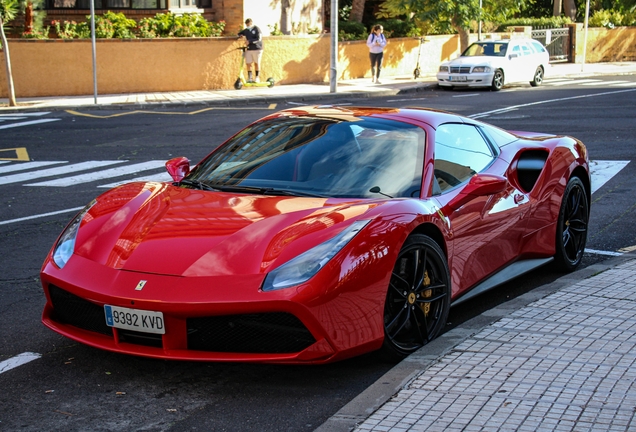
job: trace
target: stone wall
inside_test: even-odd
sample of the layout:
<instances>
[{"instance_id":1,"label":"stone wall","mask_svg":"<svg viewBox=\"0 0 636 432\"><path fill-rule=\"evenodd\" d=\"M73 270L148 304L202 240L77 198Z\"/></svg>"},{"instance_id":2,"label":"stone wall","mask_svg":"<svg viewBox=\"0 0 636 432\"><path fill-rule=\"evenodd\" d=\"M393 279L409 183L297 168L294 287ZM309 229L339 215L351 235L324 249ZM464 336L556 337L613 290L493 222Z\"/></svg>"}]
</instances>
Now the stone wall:
<instances>
[{"instance_id":1,"label":"stone wall","mask_svg":"<svg viewBox=\"0 0 636 432\"><path fill-rule=\"evenodd\" d=\"M238 75L241 62L241 53L236 37L215 38L162 39L144 40L97 40L97 73L99 94L231 89ZM10 40L10 48L16 98L47 96L89 95L93 93L93 80L91 46L90 40ZM306 35L302 36L271 36L264 39L265 48L261 68L263 78L273 77L278 85L308 83L325 83L329 81L330 35ZM418 62L418 53L421 49L419 64L423 75L433 76L441 62L454 58L459 54L459 38L455 35L427 36L421 44L418 38L390 39L386 49L382 76L411 76ZM611 29L589 29L586 62L617 61L636 61L636 26ZM339 43L338 79L342 80L355 78L370 77L368 50L364 41ZM583 31L577 31L576 46L576 63L582 63ZM0 97L7 97L5 67L0 67ZM3 55L0 51L0 62L4 64Z\"/></svg>"}]
</instances>

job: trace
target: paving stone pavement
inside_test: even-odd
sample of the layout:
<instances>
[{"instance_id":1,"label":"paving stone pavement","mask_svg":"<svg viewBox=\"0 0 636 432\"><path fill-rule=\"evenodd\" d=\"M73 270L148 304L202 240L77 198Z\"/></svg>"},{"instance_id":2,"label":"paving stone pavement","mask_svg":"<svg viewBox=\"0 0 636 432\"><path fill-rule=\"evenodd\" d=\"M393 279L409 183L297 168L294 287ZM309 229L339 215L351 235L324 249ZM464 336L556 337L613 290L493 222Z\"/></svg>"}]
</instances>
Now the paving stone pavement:
<instances>
[{"instance_id":1,"label":"paving stone pavement","mask_svg":"<svg viewBox=\"0 0 636 432\"><path fill-rule=\"evenodd\" d=\"M636 296L636 259L632 259L617 266L576 282L511 313L464 340L438 359L356 427L356 431L563 431L636 431Z\"/></svg>"}]
</instances>

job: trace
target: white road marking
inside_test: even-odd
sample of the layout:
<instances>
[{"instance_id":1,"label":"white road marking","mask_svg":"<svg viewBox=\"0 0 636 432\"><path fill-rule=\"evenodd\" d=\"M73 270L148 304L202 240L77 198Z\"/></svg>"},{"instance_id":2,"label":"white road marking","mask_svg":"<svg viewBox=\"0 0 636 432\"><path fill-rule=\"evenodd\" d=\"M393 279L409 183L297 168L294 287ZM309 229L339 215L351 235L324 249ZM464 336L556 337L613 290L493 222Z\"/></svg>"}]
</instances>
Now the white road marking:
<instances>
[{"instance_id":1,"label":"white road marking","mask_svg":"<svg viewBox=\"0 0 636 432\"><path fill-rule=\"evenodd\" d=\"M49 112L33 112L31 113L20 113L19 116L24 117L33 117L46 115L51 113ZM5 117L12 117L17 115L15 114L0 114L0 118Z\"/></svg>"},{"instance_id":2,"label":"white road marking","mask_svg":"<svg viewBox=\"0 0 636 432\"><path fill-rule=\"evenodd\" d=\"M166 172L156 174L147 176L137 177L112 183L97 186L100 188L113 188L118 186L124 184L132 182L165 182L172 181L172 177Z\"/></svg>"},{"instance_id":3,"label":"white road marking","mask_svg":"<svg viewBox=\"0 0 636 432\"><path fill-rule=\"evenodd\" d=\"M553 86L562 86L574 84L593 83L598 83L602 81L598 79L579 79L577 80L570 80L561 82L551 83L548 85Z\"/></svg>"},{"instance_id":4,"label":"white road marking","mask_svg":"<svg viewBox=\"0 0 636 432\"><path fill-rule=\"evenodd\" d=\"M158 160L113 168L106 170L89 173L42 182L27 184L24 186L45 186L64 187L100 180L107 178L122 176L133 173L155 169L165 166L165 161Z\"/></svg>"},{"instance_id":5,"label":"white road marking","mask_svg":"<svg viewBox=\"0 0 636 432\"><path fill-rule=\"evenodd\" d=\"M622 80L620 81L603 81L601 85L608 86L625 83L630 81L626 81ZM580 85L587 86L597 85L599 83L593 82L587 82Z\"/></svg>"},{"instance_id":6,"label":"white road marking","mask_svg":"<svg viewBox=\"0 0 636 432\"><path fill-rule=\"evenodd\" d=\"M479 94L468 94L464 95L457 95L451 97L456 98L470 97L479 96Z\"/></svg>"},{"instance_id":7,"label":"white road marking","mask_svg":"<svg viewBox=\"0 0 636 432\"><path fill-rule=\"evenodd\" d=\"M24 117L20 116L21 117L0 117L0 122L8 121L23 120L27 118L28 117Z\"/></svg>"},{"instance_id":8,"label":"white road marking","mask_svg":"<svg viewBox=\"0 0 636 432\"><path fill-rule=\"evenodd\" d=\"M51 119L45 119L35 120L24 122L18 123L14 123L0 126L0 129L5 129L18 127L27 126L44 123L52 122L62 120L59 118L53 118Z\"/></svg>"},{"instance_id":9,"label":"white road marking","mask_svg":"<svg viewBox=\"0 0 636 432\"><path fill-rule=\"evenodd\" d=\"M620 252L605 251L603 251L592 249L588 249L587 247L584 251L585 253L589 253L598 255L613 256L620 256L624 254Z\"/></svg>"},{"instance_id":10,"label":"white road marking","mask_svg":"<svg viewBox=\"0 0 636 432\"><path fill-rule=\"evenodd\" d=\"M57 164L68 163L68 161L43 161L39 162L30 162L18 163L12 164L8 166L0 167L0 173L6 173L11 172L20 171L52 165Z\"/></svg>"},{"instance_id":11,"label":"white road marking","mask_svg":"<svg viewBox=\"0 0 636 432\"><path fill-rule=\"evenodd\" d=\"M6 225L19 222L46 217L54 215L72 212L76 212L84 208L84 206L76 207L57 211L40 214L4 221L0 221L0 225Z\"/></svg>"},{"instance_id":12,"label":"white road marking","mask_svg":"<svg viewBox=\"0 0 636 432\"><path fill-rule=\"evenodd\" d=\"M617 84L614 86L619 87L631 87L636 86L636 82L626 82L628 83Z\"/></svg>"},{"instance_id":13,"label":"white road marking","mask_svg":"<svg viewBox=\"0 0 636 432\"><path fill-rule=\"evenodd\" d=\"M636 89L627 89L625 90L618 90L599 93L560 98L533 102L525 104L516 105L500 109L469 115L468 117L476 119L478 118L487 117L490 115L509 111L515 109L539 105L556 102L561 102L565 101L578 99L587 98L617 94L636 91Z\"/></svg>"},{"instance_id":14,"label":"white road marking","mask_svg":"<svg viewBox=\"0 0 636 432\"><path fill-rule=\"evenodd\" d=\"M422 100L426 100L426 98L412 98L410 99L401 99L387 100L387 102L400 102L409 101Z\"/></svg>"},{"instance_id":15,"label":"white road marking","mask_svg":"<svg viewBox=\"0 0 636 432\"><path fill-rule=\"evenodd\" d=\"M25 173L9 175L0 177L0 185L5 184L27 181L38 178L47 177L64 174L71 172L81 171L103 166L111 165L126 162L122 160L118 160L114 161L90 161L41 170Z\"/></svg>"},{"instance_id":16,"label":"white road marking","mask_svg":"<svg viewBox=\"0 0 636 432\"><path fill-rule=\"evenodd\" d=\"M41 354L29 352L25 352L16 356L0 362L0 374L27 363L34 360L41 358Z\"/></svg>"},{"instance_id":17,"label":"white road marking","mask_svg":"<svg viewBox=\"0 0 636 432\"><path fill-rule=\"evenodd\" d=\"M591 190L593 194L596 191L601 187L627 165L631 161L598 161L590 161L591 183L592 181Z\"/></svg>"}]
</instances>

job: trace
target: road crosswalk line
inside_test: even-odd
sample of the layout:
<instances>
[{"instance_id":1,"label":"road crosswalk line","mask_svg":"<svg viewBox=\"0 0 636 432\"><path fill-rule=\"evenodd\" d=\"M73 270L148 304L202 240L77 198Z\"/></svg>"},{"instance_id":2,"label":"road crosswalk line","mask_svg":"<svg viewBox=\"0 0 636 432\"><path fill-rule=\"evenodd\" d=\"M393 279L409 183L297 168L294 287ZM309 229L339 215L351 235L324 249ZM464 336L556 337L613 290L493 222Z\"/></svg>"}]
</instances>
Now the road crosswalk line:
<instances>
[{"instance_id":1,"label":"road crosswalk line","mask_svg":"<svg viewBox=\"0 0 636 432\"><path fill-rule=\"evenodd\" d=\"M100 188L113 188L127 183L134 182L165 182L172 181L172 177L168 173L164 171L164 172L152 175L147 176L137 177L130 179L123 180L116 182L97 186Z\"/></svg>"},{"instance_id":2,"label":"road crosswalk line","mask_svg":"<svg viewBox=\"0 0 636 432\"><path fill-rule=\"evenodd\" d=\"M48 177L65 174L72 172L83 171L103 166L111 165L126 162L125 160L118 160L110 161L90 161L57 167L23 173L4 176L0 176L0 185L28 181L39 178Z\"/></svg>"},{"instance_id":3,"label":"road crosswalk line","mask_svg":"<svg viewBox=\"0 0 636 432\"><path fill-rule=\"evenodd\" d=\"M136 164L123 166L105 170L83 174L42 182L27 184L24 186L47 186L64 187L101 180L107 178L117 177L149 170L156 169L165 165L165 161L159 160L155 160Z\"/></svg>"},{"instance_id":4,"label":"road crosswalk line","mask_svg":"<svg viewBox=\"0 0 636 432\"><path fill-rule=\"evenodd\" d=\"M44 119L34 120L16 123L12 123L5 125L0 125L0 129L6 129L10 128L26 126L44 123L52 122L62 120L59 118L50 118L48 119Z\"/></svg>"},{"instance_id":5,"label":"road crosswalk line","mask_svg":"<svg viewBox=\"0 0 636 432\"><path fill-rule=\"evenodd\" d=\"M2 174L10 172L21 171L57 164L68 163L68 161L42 161L40 162L27 162L15 164L12 164L8 166L0 166L0 174Z\"/></svg>"}]
</instances>

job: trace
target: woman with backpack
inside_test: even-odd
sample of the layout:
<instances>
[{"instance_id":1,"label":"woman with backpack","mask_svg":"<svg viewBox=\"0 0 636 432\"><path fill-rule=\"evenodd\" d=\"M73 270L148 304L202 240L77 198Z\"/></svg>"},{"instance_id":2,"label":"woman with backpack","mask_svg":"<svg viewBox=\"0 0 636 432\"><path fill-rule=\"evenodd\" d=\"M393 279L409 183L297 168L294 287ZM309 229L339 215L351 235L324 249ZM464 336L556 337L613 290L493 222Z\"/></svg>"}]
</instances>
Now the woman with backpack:
<instances>
[{"instance_id":1,"label":"woman with backpack","mask_svg":"<svg viewBox=\"0 0 636 432\"><path fill-rule=\"evenodd\" d=\"M367 40L367 46L369 46L372 76L372 83L380 84L379 79L383 57L383 50L387 43L387 40L383 33L383 29L382 25L377 24L373 27L372 31Z\"/></svg>"}]
</instances>

